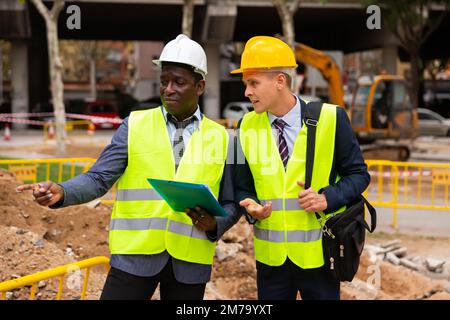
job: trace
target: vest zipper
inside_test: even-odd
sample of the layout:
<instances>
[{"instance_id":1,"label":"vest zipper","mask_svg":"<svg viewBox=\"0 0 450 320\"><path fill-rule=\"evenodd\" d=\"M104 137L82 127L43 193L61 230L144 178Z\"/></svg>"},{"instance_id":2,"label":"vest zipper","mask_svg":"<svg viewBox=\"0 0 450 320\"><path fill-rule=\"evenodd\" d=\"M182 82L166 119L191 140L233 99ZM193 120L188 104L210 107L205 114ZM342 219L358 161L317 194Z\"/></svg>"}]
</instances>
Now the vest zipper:
<instances>
[{"instance_id":1,"label":"vest zipper","mask_svg":"<svg viewBox=\"0 0 450 320\"><path fill-rule=\"evenodd\" d=\"M341 244L340 247L340 257L344 257L344 245Z\"/></svg>"},{"instance_id":2,"label":"vest zipper","mask_svg":"<svg viewBox=\"0 0 450 320\"><path fill-rule=\"evenodd\" d=\"M330 257L330 270L334 270L334 258L332 257Z\"/></svg>"}]
</instances>

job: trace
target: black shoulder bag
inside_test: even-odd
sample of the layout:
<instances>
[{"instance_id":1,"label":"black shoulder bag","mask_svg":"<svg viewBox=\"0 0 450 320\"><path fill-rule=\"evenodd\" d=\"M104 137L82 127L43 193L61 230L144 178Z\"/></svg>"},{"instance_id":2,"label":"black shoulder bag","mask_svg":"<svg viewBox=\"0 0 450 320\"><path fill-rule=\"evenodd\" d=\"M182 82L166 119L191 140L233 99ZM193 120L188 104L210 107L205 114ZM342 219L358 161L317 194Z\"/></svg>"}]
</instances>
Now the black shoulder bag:
<instances>
[{"instance_id":1,"label":"black shoulder bag","mask_svg":"<svg viewBox=\"0 0 450 320\"><path fill-rule=\"evenodd\" d=\"M360 194L352 203L346 204L347 210L327 218L323 213L315 213L317 219L322 228L322 243L325 265L333 277L340 281L352 281L358 269L361 254L364 246L365 238L365 229L372 233L376 227L376 211L370 203ZM318 102L310 102L305 109L305 122L308 129L307 140L305 189L309 188L311 184L314 160L316 133L316 128L322 107L322 103ZM364 218L364 204L366 204L371 217L371 226L370 228Z\"/></svg>"}]
</instances>

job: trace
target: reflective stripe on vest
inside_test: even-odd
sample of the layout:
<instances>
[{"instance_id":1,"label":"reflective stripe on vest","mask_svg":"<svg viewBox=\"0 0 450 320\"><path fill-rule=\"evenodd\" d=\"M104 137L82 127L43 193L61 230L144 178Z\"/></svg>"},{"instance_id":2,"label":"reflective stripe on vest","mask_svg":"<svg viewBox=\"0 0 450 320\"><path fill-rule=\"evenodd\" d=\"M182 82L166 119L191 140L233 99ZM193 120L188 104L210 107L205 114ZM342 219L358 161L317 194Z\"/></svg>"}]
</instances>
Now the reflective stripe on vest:
<instances>
[{"instance_id":1,"label":"reflective stripe on vest","mask_svg":"<svg viewBox=\"0 0 450 320\"><path fill-rule=\"evenodd\" d=\"M160 108L132 112L129 118L128 127L128 164L124 174L118 179L116 198L112 214L110 226L110 249L112 254L156 254L167 250L170 255L180 260L197 263L212 264L216 244L208 240L205 232L201 232L193 226L190 218L184 213L175 213L146 180L150 178L207 184L216 198L218 197L228 146L228 134L224 127L205 117L201 120L199 128L193 132L177 170L175 168L172 146L167 130L165 119Z\"/></svg>"},{"instance_id":2,"label":"reflective stripe on vest","mask_svg":"<svg viewBox=\"0 0 450 320\"><path fill-rule=\"evenodd\" d=\"M284 199L285 206L284 210L286 211L293 210L297 210L301 209L298 202L298 198L291 198L287 199ZM272 203L272 210L275 211L279 211L283 210L283 199L269 199L267 200L260 200L261 204L263 205L271 201Z\"/></svg>"},{"instance_id":3,"label":"reflective stripe on vest","mask_svg":"<svg viewBox=\"0 0 450 320\"><path fill-rule=\"evenodd\" d=\"M167 226L168 219L164 218L138 218L136 219L115 219L111 220L110 226L110 230L165 230ZM199 239L207 239L205 232L200 231L191 225L182 223L175 221L171 221L168 230L175 233L180 235L193 237Z\"/></svg>"},{"instance_id":4,"label":"reflective stripe on vest","mask_svg":"<svg viewBox=\"0 0 450 320\"><path fill-rule=\"evenodd\" d=\"M255 112L249 112L244 116L238 133L241 146L252 173L257 197L263 204L272 201L272 213L268 218L257 221L254 227L254 246L255 256L258 261L271 266L278 266L283 264L287 257L301 268L316 268L323 265L322 239L322 231L314 213L308 213L299 206L298 199L298 194L302 189L296 182L305 180L305 172L307 127L303 125L297 137L290 157L285 170L280 157L267 113L256 114ZM316 147L314 161L314 168L311 186L316 191L329 185L329 179L333 163L336 125L336 106L324 104L317 126L316 135ZM341 207L336 213L346 209Z\"/></svg>"},{"instance_id":5,"label":"reflective stripe on vest","mask_svg":"<svg viewBox=\"0 0 450 320\"><path fill-rule=\"evenodd\" d=\"M116 199L116 200L121 201L134 201L155 200L163 200L162 198L156 190L152 189L119 189L121 190L117 190Z\"/></svg>"},{"instance_id":6,"label":"reflective stripe on vest","mask_svg":"<svg viewBox=\"0 0 450 320\"><path fill-rule=\"evenodd\" d=\"M200 231L191 224L191 225L175 221L171 221L169 226L168 231L181 235L195 238L200 239L206 240L208 239L206 236L205 232Z\"/></svg>"},{"instance_id":7,"label":"reflective stripe on vest","mask_svg":"<svg viewBox=\"0 0 450 320\"><path fill-rule=\"evenodd\" d=\"M149 230L153 229L156 230L165 230L168 220L167 218L144 218L126 219L121 218L117 219L112 219L110 223L110 230Z\"/></svg>"}]
</instances>

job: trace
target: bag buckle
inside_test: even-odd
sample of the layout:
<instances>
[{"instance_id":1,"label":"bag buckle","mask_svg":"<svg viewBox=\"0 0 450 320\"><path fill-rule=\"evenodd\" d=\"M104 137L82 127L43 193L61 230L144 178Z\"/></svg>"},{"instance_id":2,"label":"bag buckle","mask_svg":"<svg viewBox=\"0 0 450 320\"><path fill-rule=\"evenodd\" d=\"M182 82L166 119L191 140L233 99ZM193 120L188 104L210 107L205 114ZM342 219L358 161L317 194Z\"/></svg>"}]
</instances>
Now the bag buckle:
<instances>
[{"instance_id":1,"label":"bag buckle","mask_svg":"<svg viewBox=\"0 0 450 320\"><path fill-rule=\"evenodd\" d=\"M307 125L317 127L317 125L318 121L313 119L311 119L307 118L305 122Z\"/></svg>"},{"instance_id":2,"label":"bag buckle","mask_svg":"<svg viewBox=\"0 0 450 320\"><path fill-rule=\"evenodd\" d=\"M327 234L327 235L333 239L335 239L335 236L332 234L331 229L330 229L324 224L322 227L322 231Z\"/></svg>"}]
</instances>

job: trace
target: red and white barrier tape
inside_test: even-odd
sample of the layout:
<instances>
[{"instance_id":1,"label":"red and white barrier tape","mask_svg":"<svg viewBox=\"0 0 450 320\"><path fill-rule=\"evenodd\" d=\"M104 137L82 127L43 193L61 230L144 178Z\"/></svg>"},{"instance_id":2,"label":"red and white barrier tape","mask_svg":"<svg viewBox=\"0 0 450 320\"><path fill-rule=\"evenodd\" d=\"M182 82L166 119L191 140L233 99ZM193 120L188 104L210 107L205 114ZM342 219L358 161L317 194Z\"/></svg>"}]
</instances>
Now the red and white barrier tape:
<instances>
[{"instance_id":1,"label":"red and white barrier tape","mask_svg":"<svg viewBox=\"0 0 450 320\"><path fill-rule=\"evenodd\" d=\"M79 114L75 114L67 113L66 116L72 118L78 119L89 120L93 122L94 123L102 123L106 122L111 123L117 123L119 124L123 122L123 120L119 118L114 118L102 117L83 115Z\"/></svg>"},{"instance_id":2,"label":"red and white barrier tape","mask_svg":"<svg viewBox=\"0 0 450 320\"><path fill-rule=\"evenodd\" d=\"M35 120L22 119L12 118L6 118L0 117L0 122L6 122L11 123L24 124L37 125L44 126L47 122Z\"/></svg>"},{"instance_id":3,"label":"red and white barrier tape","mask_svg":"<svg viewBox=\"0 0 450 320\"><path fill-rule=\"evenodd\" d=\"M50 116L54 116L54 113L52 112L46 112L44 113L0 113L0 118L4 117L9 118L28 117L33 117Z\"/></svg>"},{"instance_id":4,"label":"red and white barrier tape","mask_svg":"<svg viewBox=\"0 0 450 320\"><path fill-rule=\"evenodd\" d=\"M423 172L417 171L401 171L397 174L390 172L382 172L380 175L380 172L374 171L369 171L369 175L376 177L382 176L383 177L391 177L395 176L402 177L409 177L428 176L432 176L432 171L421 171Z\"/></svg>"},{"instance_id":5,"label":"red and white barrier tape","mask_svg":"<svg viewBox=\"0 0 450 320\"><path fill-rule=\"evenodd\" d=\"M120 124L123 120L119 118L115 118L103 117L93 116L78 114L67 113L65 117L76 119L88 120L94 123L115 123ZM25 117L34 117L49 116L53 116L55 113L2 113L0 116L0 122L8 122L23 123L25 122L8 121L4 121L4 119L15 119ZM38 121L36 120L28 120L31 121ZM21 119L24 120L26 119Z\"/></svg>"}]
</instances>

